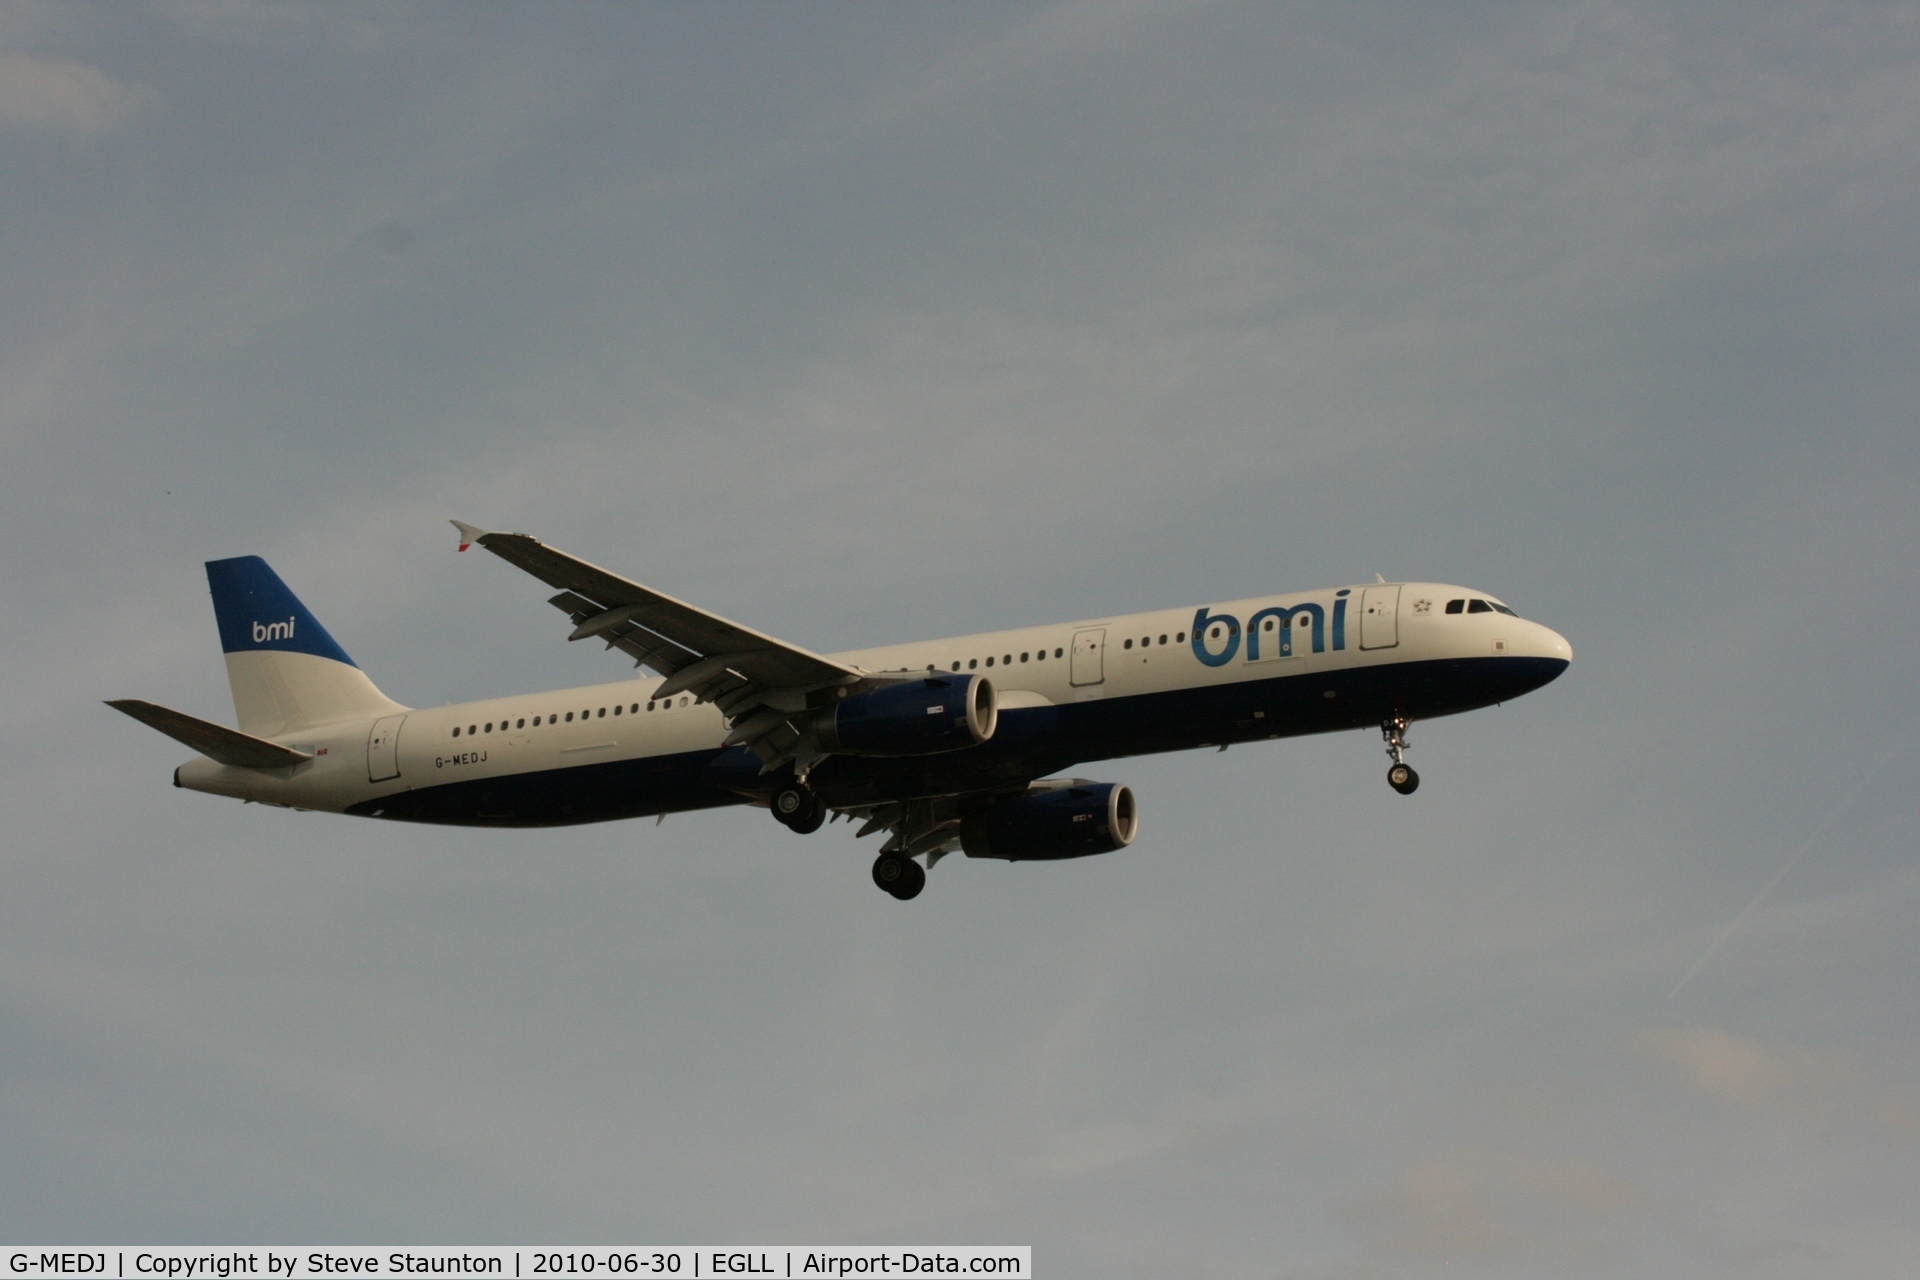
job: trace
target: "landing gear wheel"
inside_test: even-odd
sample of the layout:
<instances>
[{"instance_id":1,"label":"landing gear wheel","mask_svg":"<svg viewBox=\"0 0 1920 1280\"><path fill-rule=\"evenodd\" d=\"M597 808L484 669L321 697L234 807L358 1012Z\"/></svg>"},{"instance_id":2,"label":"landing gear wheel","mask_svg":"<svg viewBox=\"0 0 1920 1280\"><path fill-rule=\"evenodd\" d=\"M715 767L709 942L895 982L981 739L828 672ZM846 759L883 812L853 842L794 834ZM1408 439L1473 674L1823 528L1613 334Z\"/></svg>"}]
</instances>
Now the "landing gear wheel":
<instances>
[{"instance_id":1,"label":"landing gear wheel","mask_svg":"<svg viewBox=\"0 0 1920 1280\"><path fill-rule=\"evenodd\" d=\"M1408 746L1406 732L1410 726L1410 720L1398 713L1381 723L1381 733L1386 746L1386 752L1393 762L1388 774L1389 785L1397 792L1403 795L1410 795L1419 787L1419 778L1416 772L1403 761Z\"/></svg>"},{"instance_id":2,"label":"landing gear wheel","mask_svg":"<svg viewBox=\"0 0 1920 1280\"><path fill-rule=\"evenodd\" d=\"M899 900L908 900L918 895L925 886L926 872L915 860L892 853L881 853L874 863L872 873L875 884Z\"/></svg>"},{"instance_id":3,"label":"landing gear wheel","mask_svg":"<svg viewBox=\"0 0 1920 1280\"><path fill-rule=\"evenodd\" d=\"M771 812L778 821L800 834L807 834L817 830L824 823L826 808L808 786L796 782L787 784L775 791L770 801Z\"/></svg>"},{"instance_id":4,"label":"landing gear wheel","mask_svg":"<svg viewBox=\"0 0 1920 1280\"><path fill-rule=\"evenodd\" d=\"M816 798L812 800L811 806L800 815L787 822L790 829L799 834L810 834L820 829L826 820L827 812L825 805Z\"/></svg>"}]
</instances>

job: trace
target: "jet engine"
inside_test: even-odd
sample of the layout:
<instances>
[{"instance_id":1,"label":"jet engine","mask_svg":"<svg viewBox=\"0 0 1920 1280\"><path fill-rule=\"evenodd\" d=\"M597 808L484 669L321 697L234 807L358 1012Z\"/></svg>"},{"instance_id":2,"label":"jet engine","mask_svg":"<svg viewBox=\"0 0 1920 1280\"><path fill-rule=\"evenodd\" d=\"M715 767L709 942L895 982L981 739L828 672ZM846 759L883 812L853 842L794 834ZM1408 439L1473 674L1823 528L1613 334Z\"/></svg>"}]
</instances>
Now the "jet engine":
<instances>
[{"instance_id":1,"label":"jet engine","mask_svg":"<svg viewBox=\"0 0 1920 1280\"><path fill-rule=\"evenodd\" d=\"M1054 786L999 801L983 812L963 819L959 830L963 850L969 857L1019 860L1059 860L1112 852L1131 844L1137 831L1137 806L1131 789L1124 784L1077 782Z\"/></svg>"},{"instance_id":2,"label":"jet engine","mask_svg":"<svg viewBox=\"0 0 1920 1280\"><path fill-rule=\"evenodd\" d=\"M822 751L854 755L905 756L956 750L988 741L997 727L997 705L991 681L978 675L942 674L893 684L847 698L817 713L811 724L812 736Z\"/></svg>"}]
</instances>

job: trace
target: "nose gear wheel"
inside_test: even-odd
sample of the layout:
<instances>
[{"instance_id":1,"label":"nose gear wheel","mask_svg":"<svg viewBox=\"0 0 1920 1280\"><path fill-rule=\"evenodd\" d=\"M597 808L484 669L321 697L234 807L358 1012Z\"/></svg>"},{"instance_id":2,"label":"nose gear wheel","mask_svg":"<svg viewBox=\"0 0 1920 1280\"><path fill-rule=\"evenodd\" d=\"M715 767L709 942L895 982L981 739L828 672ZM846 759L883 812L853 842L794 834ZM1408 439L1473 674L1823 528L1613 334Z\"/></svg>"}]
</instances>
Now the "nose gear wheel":
<instances>
[{"instance_id":1,"label":"nose gear wheel","mask_svg":"<svg viewBox=\"0 0 1920 1280\"><path fill-rule=\"evenodd\" d=\"M1411 723L1405 716L1396 715L1382 722L1381 730L1386 752L1393 761L1388 773L1388 784L1399 794L1412 795L1419 786L1419 775L1404 761L1404 755L1409 745L1405 735Z\"/></svg>"}]
</instances>

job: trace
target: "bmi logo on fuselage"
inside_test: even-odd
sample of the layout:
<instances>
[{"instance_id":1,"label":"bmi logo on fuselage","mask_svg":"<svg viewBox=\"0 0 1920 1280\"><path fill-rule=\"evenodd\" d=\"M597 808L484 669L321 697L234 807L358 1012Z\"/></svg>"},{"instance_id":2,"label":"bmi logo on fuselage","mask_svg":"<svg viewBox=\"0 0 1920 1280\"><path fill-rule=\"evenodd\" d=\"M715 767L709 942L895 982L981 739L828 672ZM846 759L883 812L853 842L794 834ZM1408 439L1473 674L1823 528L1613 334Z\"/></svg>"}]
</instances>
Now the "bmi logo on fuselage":
<instances>
[{"instance_id":1,"label":"bmi logo on fuselage","mask_svg":"<svg viewBox=\"0 0 1920 1280\"><path fill-rule=\"evenodd\" d=\"M276 640L289 640L293 638L295 629L295 617L290 617L285 621L264 624L258 621L252 622L252 635L254 643L264 643Z\"/></svg>"},{"instance_id":2,"label":"bmi logo on fuselage","mask_svg":"<svg viewBox=\"0 0 1920 1280\"><path fill-rule=\"evenodd\" d=\"M1310 627L1311 652L1326 652L1330 621L1331 647L1336 651L1344 649L1347 599L1351 589L1337 591L1330 619L1322 604L1311 602L1273 606L1256 611L1245 623L1245 662L1253 662L1294 656L1294 625L1297 620ZM1238 655L1242 646L1242 624L1236 616L1202 607L1195 612L1191 634L1191 648L1196 659L1208 667L1224 667Z\"/></svg>"}]
</instances>

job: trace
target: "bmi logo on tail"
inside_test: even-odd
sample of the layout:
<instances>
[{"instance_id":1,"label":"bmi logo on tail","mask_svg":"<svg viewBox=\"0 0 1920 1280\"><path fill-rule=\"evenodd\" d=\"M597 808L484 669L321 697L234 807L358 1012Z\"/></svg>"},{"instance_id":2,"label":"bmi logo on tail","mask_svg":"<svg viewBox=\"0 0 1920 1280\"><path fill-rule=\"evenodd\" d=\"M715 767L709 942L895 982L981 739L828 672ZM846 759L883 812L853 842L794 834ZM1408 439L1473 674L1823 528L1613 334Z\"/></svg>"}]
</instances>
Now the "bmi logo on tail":
<instances>
[{"instance_id":1,"label":"bmi logo on tail","mask_svg":"<svg viewBox=\"0 0 1920 1280\"><path fill-rule=\"evenodd\" d=\"M254 643L263 643L274 640L288 640L293 638L295 627L295 617L289 617L286 621L263 624L257 621L252 622L252 635Z\"/></svg>"}]
</instances>

